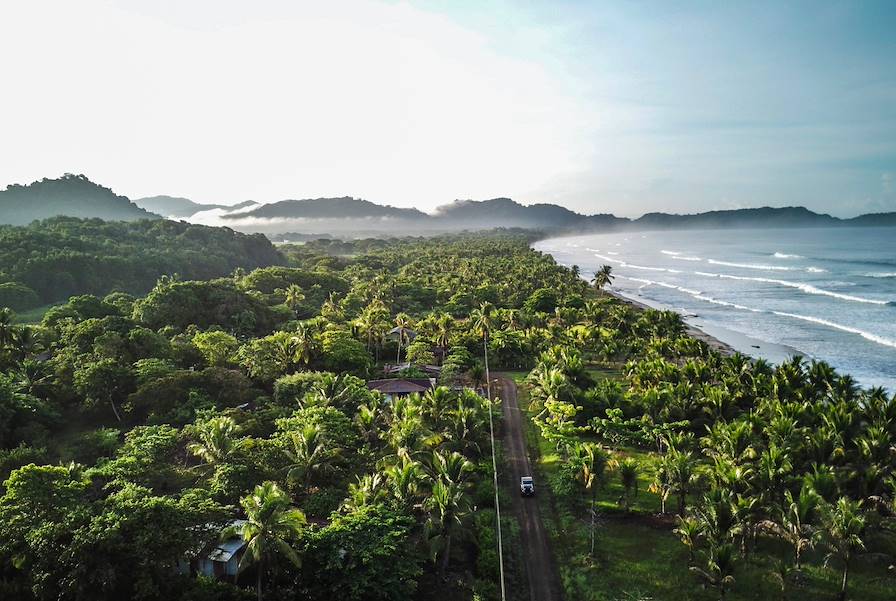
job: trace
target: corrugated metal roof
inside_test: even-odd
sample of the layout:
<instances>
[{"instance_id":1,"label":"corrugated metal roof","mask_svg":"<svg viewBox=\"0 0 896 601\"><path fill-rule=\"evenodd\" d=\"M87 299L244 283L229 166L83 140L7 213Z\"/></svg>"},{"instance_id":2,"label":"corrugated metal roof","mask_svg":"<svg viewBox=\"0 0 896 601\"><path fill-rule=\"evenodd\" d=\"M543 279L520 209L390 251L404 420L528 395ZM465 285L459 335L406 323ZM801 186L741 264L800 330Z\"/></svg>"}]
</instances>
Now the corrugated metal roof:
<instances>
[{"instance_id":1,"label":"corrugated metal roof","mask_svg":"<svg viewBox=\"0 0 896 601\"><path fill-rule=\"evenodd\" d=\"M247 544L239 535L220 542L210 549L206 557L212 561L226 563L241 549ZM231 520L230 527L234 529L240 534L247 521L242 519Z\"/></svg>"},{"instance_id":2,"label":"corrugated metal roof","mask_svg":"<svg viewBox=\"0 0 896 601\"><path fill-rule=\"evenodd\" d=\"M233 538L220 543L208 553L207 558L212 561L226 563L247 544L242 538Z\"/></svg>"}]
</instances>

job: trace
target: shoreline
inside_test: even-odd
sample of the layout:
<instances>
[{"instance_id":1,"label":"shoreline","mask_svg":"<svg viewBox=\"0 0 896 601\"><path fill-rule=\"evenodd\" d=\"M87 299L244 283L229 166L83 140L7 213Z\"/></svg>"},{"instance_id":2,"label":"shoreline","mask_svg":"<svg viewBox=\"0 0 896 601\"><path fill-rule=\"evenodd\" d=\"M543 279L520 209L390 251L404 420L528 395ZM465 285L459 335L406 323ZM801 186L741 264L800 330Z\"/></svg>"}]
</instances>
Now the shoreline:
<instances>
[{"instance_id":1,"label":"shoreline","mask_svg":"<svg viewBox=\"0 0 896 601\"><path fill-rule=\"evenodd\" d=\"M686 316L682 316L685 327L686 334L705 343L711 348L726 357L735 355L739 352L731 345L708 333L702 329L684 320ZM629 305L641 310L649 309L654 310L673 310L648 305L643 302L636 300L624 295L620 292L607 289L603 289L603 292Z\"/></svg>"},{"instance_id":2,"label":"shoreline","mask_svg":"<svg viewBox=\"0 0 896 601\"><path fill-rule=\"evenodd\" d=\"M700 317L685 315L675 309L656 302L633 298L616 290L604 289L605 293L629 305L639 309L667 310L674 311L682 316L686 332L689 336L702 341L714 350L727 357L738 353L748 357L752 360L762 358L773 364L778 364L794 356L811 357L795 348L758 339L715 324L695 323L691 321Z\"/></svg>"}]
</instances>

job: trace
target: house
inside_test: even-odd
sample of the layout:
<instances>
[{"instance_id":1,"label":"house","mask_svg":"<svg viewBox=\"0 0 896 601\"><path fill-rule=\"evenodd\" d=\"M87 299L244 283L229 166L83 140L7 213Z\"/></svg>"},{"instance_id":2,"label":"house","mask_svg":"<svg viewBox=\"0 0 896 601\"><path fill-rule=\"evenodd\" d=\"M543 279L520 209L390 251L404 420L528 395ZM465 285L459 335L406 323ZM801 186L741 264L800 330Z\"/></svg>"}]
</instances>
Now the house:
<instances>
[{"instance_id":1,"label":"house","mask_svg":"<svg viewBox=\"0 0 896 601\"><path fill-rule=\"evenodd\" d=\"M388 401L396 397L406 396L415 393L423 394L427 391L436 388L436 378L409 378L407 379L397 378L395 379L385 379L368 381L367 385L370 390L376 390L382 393Z\"/></svg>"},{"instance_id":2,"label":"house","mask_svg":"<svg viewBox=\"0 0 896 601\"><path fill-rule=\"evenodd\" d=\"M235 534L208 547L196 558L194 566L195 572L218 579L235 579L238 574L238 566L246 548L246 544L241 535L243 526L247 524L245 520L234 520L229 524Z\"/></svg>"}]
</instances>

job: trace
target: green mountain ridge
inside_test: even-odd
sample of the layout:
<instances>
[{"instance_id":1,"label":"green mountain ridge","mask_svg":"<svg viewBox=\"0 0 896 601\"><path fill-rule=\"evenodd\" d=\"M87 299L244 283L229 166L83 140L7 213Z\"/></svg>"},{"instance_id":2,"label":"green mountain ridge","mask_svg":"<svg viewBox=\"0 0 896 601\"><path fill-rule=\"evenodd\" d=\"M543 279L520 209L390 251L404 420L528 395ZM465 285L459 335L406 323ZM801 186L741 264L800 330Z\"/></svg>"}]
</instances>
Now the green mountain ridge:
<instances>
[{"instance_id":1,"label":"green mountain ridge","mask_svg":"<svg viewBox=\"0 0 896 601\"><path fill-rule=\"evenodd\" d=\"M96 184L83 175L64 174L61 178L53 179L45 178L27 185L12 184L0 193L0 223L15 225L25 225L33 221L58 216L66 216L84 218L98 218L110 221L132 221L142 219L158 219L160 216L137 206L126 197L115 194L112 190Z\"/></svg>"},{"instance_id":2,"label":"green mountain ridge","mask_svg":"<svg viewBox=\"0 0 896 601\"><path fill-rule=\"evenodd\" d=\"M533 229L554 233L582 233L595 230L698 229L776 227L896 226L896 212L870 214L844 219L812 211L804 207L764 207L718 210L692 214L648 213L634 220L605 213L586 215L556 204L540 203L525 205L506 197L483 200L457 200L439 207L431 214L412 208L395 207L348 196L330 198L292 199L265 204L248 201L233 205L199 203L183 197L163 196L146 197L133 201L91 181L83 175L66 174L63 178L42 180L25 186L13 184L0 193L0 223L20 225L58 215L109 220L155 219L161 215L186 220L199 212L220 209L222 222L239 231L279 236L289 232L305 235L341 234L346 235L392 235L413 233L424 235L465 230L485 230L499 227Z\"/></svg>"}]
</instances>

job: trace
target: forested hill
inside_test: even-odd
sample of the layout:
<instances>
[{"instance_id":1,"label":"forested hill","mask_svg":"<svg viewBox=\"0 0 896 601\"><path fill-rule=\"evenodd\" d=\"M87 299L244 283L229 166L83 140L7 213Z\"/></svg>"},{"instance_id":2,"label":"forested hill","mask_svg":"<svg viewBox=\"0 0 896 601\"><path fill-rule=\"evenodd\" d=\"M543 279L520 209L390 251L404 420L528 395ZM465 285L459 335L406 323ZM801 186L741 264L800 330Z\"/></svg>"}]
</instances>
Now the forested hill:
<instances>
[{"instance_id":1,"label":"forested hill","mask_svg":"<svg viewBox=\"0 0 896 601\"><path fill-rule=\"evenodd\" d=\"M420 234L432 234L464 230L482 230L496 227L536 229L553 233L617 230L702 229L781 227L896 226L896 213L862 215L848 220L814 212L804 207L766 207L722 210L693 214L648 213L636 219L624 218L605 213L581 214L556 204L540 203L524 205L509 198L496 198L482 201L460 200L438 207L434 213L428 215L417 210L378 205L366 200L345 197L308 200L289 200L259 206L253 209L224 214L223 218L236 229L281 235L287 232L300 232L305 234L350 233L361 236L414 232Z\"/></svg>"},{"instance_id":2,"label":"forested hill","mask_svg":"<svg viewBox=\"0 0 896 601\"><path fill-rule=\"evenodd\" d=\"M159 216L137 206L126 197L117 195L110 189L96 184L83 175L66 174L58 179L43 179L27 185L10 184L4 191L0 191L0 223L15 225L24 225L36 220L62 215L86 218L98 218L108 220L121 220L158 219Z\"/></svg>"},{"instance_id":3,"label":"forested hill","mask_svg":"<svg viewBox=\"0 0 896 601\"><path fill-rule=\"evenodd\" d=\"M149 220L108 222L67 217L57 217L23 226L0 226L0 305L22 310L67 299L70 295L85 294L103 295L114 290L141 295L150 290L160 276L175 274L187 279L209 279L231 274L236 268L251 269L284 263L284 259L265 236L244 234L227 229L162 220Z\"/></svg>"},{"instance_id":4,"label":"forested hill","mask_svg":"<svg viewBox=\"0 0 896 601\"><path fill-rule=\"evenodd\" d=\"M416 209L398 208L387 205L380 205L366 200L347 197L325 198L294 200L286 200L263 205L251 211L225 217L233 219L241 217L327 219L364 219L375 218L426 219L427 215Z\"/></svg>"}]
</instances>

